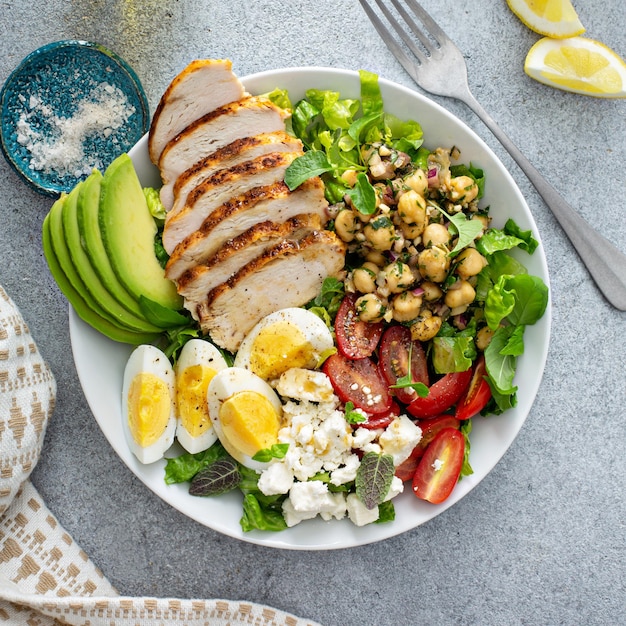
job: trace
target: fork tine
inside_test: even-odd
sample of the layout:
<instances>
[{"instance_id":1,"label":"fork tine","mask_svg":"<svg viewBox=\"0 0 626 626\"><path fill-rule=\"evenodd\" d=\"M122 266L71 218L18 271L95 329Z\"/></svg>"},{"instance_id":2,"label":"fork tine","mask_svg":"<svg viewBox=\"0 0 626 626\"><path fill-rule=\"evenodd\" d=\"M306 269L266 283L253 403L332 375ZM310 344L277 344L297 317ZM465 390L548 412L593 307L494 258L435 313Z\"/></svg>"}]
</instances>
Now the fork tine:
<instances>
[{"instance_id":1,"label":"fork tine","mask_svg":"<svg viewBox=\"0 0 626 626\"><path fill-rule=\"evenodd\" d=\"M430 35L437 39L437 43L441 46L444 42L450 40L446 34L416 0L405 0L408 6L410 6L414 13L427 29L429 31Z\"/></svg>"},{"instance_id":2,"label":"fork tine","mask_svg":"<svg viewBox=\"0 0 626 626\"><path fill-rule=\"evenodd\" d=\"M385 4L380 0L374 0L391 25L411 51L420 61L423 61L424 52L417 47L412 39L391 13ZM415 36L416 35L426 50L430 51L432 44L421 31L403 7L399 4L398 0L391 0L391 2L410 27Z\"/></svg>"},{"instance_id":3,"label":"fork tine","mask_svg":"<svg viewBox=\"0 0 626 626\"><path fill-rule=\"evenodd\" d=\"M416 68L416 64L408 56L401 46L396 42L391 33L385 26L369 4L367 0L358 0L384 42L410 76L418 83Z\"/></svg>"}]
</instances>

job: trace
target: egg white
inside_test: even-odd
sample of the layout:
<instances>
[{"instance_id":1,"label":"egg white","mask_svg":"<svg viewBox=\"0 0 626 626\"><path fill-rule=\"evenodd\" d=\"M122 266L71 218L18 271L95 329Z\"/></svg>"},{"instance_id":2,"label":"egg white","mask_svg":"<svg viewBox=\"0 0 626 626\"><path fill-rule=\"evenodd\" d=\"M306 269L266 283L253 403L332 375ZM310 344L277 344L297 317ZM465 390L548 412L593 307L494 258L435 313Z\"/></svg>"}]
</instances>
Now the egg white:
<instances>
[{"instance_id":1,"label":"egg white","mask_svg":"<svg viewBox=\"0 0 626 626\"><path fill-rule=\"evenodd\" d=\"M201 364L211 368L217 372L224 369L228 366L220 351L213 344L201 339L191 339L184 345L174 368L178 383L178 377L182 376L187 368ZM209 426L202 434L194 437L186 428L180 416L181 406L177 405L177 415L176 438L183 448L188 452L194 454L207 449L217 440L217 435L209 416Z\"/></svg>"},{"instance_id":2,"label":"egg white","mask_svg":"<svg viewBox=\"0 0 626 626\"><path fill-rule=\"evenodd\" d=\"M284 322L299 330L313 349L316 360L326 351L334 347L333 337L330 330L322 319L312 312L302 308L293 307L280 310L270 314L258 322L243 340L235 358L234 366L252 370L251 361L255 341L262 331L277 323ZM314 367L315 363L310 365Z\"/></svg>"},{"instance_id":3,"label":"egg white","mask_svg":"<svg viewBox=\"0 0 626 626\"><path fill-rule=\"evenodd\" d=\"M231 456L248 468L256 470L264 470L270 463L255 460L240 450L226 437L220 421L220 410L223 403L238 392L251 391L261 394L270 402L280 419L282 415L282 404L276 392L262 379L246 369L235 367L229 367L218 372L209 385L207 393L207 401L213 426L221 443Z\"/></svg>"},{"instance_id":4,"label":"egg white","mask_svg":"<svg viewBox=\"0 0 626 626\"><path fill-rule=\"evenodd\" d=\"M127 442L132 452L142 464L150 464L162 458L167 450L173 444L176 427L175 402L175 374L170 362L166 355L153 345L139 345L132 353L127 362L124 372L122 394L122 414L123 428ZM146 373L154 375L164 383L169 393L170 410L166 426L155 442L145 448L136 442L131 431L129 423L129 415L128 396L132 381L139 373Z\"/></svg>"}]
</instances>

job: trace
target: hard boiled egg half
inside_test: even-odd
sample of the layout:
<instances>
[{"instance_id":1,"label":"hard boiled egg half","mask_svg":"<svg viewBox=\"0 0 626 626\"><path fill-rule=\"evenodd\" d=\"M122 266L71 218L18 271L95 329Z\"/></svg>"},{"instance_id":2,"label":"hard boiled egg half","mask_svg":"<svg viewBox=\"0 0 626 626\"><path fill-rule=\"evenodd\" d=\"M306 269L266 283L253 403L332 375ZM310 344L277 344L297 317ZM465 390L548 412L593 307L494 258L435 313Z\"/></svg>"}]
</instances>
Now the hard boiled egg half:
<instances>
[{"instance_id":1,"label":"hard boiled egg half","mask_svg":"<svg viewBox=\"0 0 626 626\"><path fill-rule=\"evenodd\" d=\"M308 310L294 307L280 310L269 315L259 321L244 339L235 357L234 366L249 370L264 380L269 381L278 379L282 373L291 368L314 369L325 351L333 349L334 345L332 334L322 319Z\"/></svg>"},{"instance_id":2,"label":"hard boiled egg half","mask_svg":"<svg viewBox=\"0 0 626 626\"><path fill-rule=\"evenodd\" d=\"M209 384L217 372L228 366L219 350L213 344L201 339L191 339L183 347L175 365L176 385L176 410L177 416L176 439L187 452L194 454L207 449L217 440L217 435L212 425L207 406L207 391Z\"/></svg>"},{"instance_id":3,"label":"hard boiled egg half","mask_svg":"<svg viewBox=\"0 0 626 626\"><path fill-rule=\"evenodd\" d=\"M145 464L152 463L162 458L165 452L173 443L176 427L175 404L175 375L169 359L161 350L151 345L140 345L133 351L126 365L123 378L122 405L123 427L129 447L140 462Z\"/></svg>"},{"instance_id":4,"label":"hard boiled egg half","mask_svg":"<svg viewBox=\"0 0 626 626\"><path fill-rule=\"evenodd\" d=\"M236 366L219 371L210 382L207 394L209 413L218 438L230 455L245 466L258 471L267 467L267 463L257 461L251 458L261 450L267 449L278 442L278 432L281 426L282 416L282 405L275 391L262 379L248 370Z\"/></svg>"}]
</instances>

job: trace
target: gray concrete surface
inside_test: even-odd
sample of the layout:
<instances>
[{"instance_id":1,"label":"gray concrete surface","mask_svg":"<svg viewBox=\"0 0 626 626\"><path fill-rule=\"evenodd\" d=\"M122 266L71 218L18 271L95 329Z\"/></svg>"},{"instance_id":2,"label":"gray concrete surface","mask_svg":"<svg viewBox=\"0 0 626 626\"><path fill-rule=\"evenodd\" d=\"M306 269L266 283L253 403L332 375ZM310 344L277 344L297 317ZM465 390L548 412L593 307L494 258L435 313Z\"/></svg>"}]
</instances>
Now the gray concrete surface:
<instances>
[{"instance_id":1,"label":"gray concrete surface","mask_svg":"<svg viewBox=\"0 0 626 626\"><path fill-rule=\"evenodd\" d=\"M51 201L27 189L0 159L0 282L17 302L58 381L58 403L33 482L62 524L122 594L243 599L271 605L330 626L393 626L415 624L626 624L625 558L626 547L625 504L626 314L614 310L600 295L557 224L532 187L484 126L459 102L433 98L471 126L489 144L511 172L528 201L542 235L551 274L553 330L545 376L528 420L511 448L485 480L456 506L419 528L381 543L347 550L303 553L265 548L231 539L198 525L156 498L119 460L99 430L84 399L73 364L68 331L68 306L49 274L41 250L40 225ZM57 0L46 3L4 0L0 14L0 83L26 54L45 43L70 37L99 41L121 54L138 72L153 108L170 79L193 57L232 58L239 75L276 67L311 65L369 69L409 87L412 82L382 44L356 0L229 1L203 0ZM626 103L579 96L544 87L525 76L522 68L526 51L538 38L512 15L503 0L475 0L470 3L424 0L425 6L464 50L475 95L528 157L585 218L620 248L626 251ZM576 4L588 34L626 56L626 12L622 0Z\"/></svg>"}]
</instances>

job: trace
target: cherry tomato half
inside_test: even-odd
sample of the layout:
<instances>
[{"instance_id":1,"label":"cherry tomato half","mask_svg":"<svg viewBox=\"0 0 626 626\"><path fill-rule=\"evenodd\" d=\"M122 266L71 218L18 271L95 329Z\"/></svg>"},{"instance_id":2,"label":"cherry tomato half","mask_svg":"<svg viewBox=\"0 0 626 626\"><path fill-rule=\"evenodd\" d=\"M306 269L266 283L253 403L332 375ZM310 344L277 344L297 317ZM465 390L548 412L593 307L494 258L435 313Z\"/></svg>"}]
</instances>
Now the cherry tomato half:
<instances>
[{"instance_id":1,"label":"cherry tomato half","mask_svg":"<svg viewBox=\"0 0 626 626\"><path fill-rule=\"evenodd\" d=\"M455 417L460 420L466 420L479 413L487 404L492 396L490 387L485 378L486 372L486 368L484 356L481 356L475 363L473 375L468 388L458 401L456 406Z\"/></svg>"},{"instance_id":2,"label":"cherry tomato half","mask_svg":"<svg viewBox=\"0 0 626 626\"><path fill-rule=\"evenodd\" d=\"M412 484L413 492L419 498L437 504L443 502L450 494L458 481L463 463L465 447L465 437L459 430L452 428L444 428L436 436L427 448L415 471Z\"/></svg>"},{"instance_id":3,"label":"cherry tomato half","mask_svg":"<svg viewBox=\"0 0 626 626\"><path fill-rule=\"evenodd\" d=\"M335 319L335 330L338 350L341 354L350 359L359 359L371 356L377 347L383 331L383 324L366 322L359 320L355 306L357 298L356 294L347 294L342 301Z\"/></svg>"},{"instance_id":4,"label":"cherry tomato half","mask_svg":"<svg viewBox=\"0 0 626 626\"><path fill-rule=\"evenodd\" d=\"M472 367L464 372L457 372L446 374L439 380L430 386L428 396L423 398L419 396L408 405L407 410L412 416L419 418L425 418L437 416L453 406L458 400L467 388L473 375Z\"/></svg>"},{"instance_id":5,"label":"cherry tomato half","mask_svg":"<svg viewBox=\"0 0 626 626\"><path fill-rule=\"evenodd\" d=\"M426 356L421 343L411 339L411 333L409 328L401 325L392 325L385 330L380 341L379 358L379 364L384 377L389 386L395 385L398 379L408 375L409 354L411 354L411 375L413 383L421 382L427 386L429 385L429 377ZM394 388L392 392L401 403L409 404L417 397L417 393L413 388Z\"/></svg>"},{"instance_id":6,"label":"cherry tomato half","mask_svg":"<svg viewBox=\"0 0 626 626\"><path fill-rule=\"evenodd\" d=\"M392 400L386 384L375 363L370 358L365 358L356 360L350 359L339 353L332 355L324 362L322 369L329 377L336 394L343 403L352 402L355 408L358 408L371 415L378 416L389 414L392 408Z\"/></svg>"},{"instance_id":7,"label":"cherry tomato half","mask_svg":"<svg viewBox=\"0 0 626 626\"><path fill-rule=\"evenodd\" d=\"M433 418L419 420L415 423L422 429L422 437L417 445L416 445L408 459L398 466L395 473L402 481L412 480L418 465L427 447L438 433L445 428L452 428L459 429L460 425L460 421L455 417L451 415L444 415Z\"/></svg>"}]
</instances>

